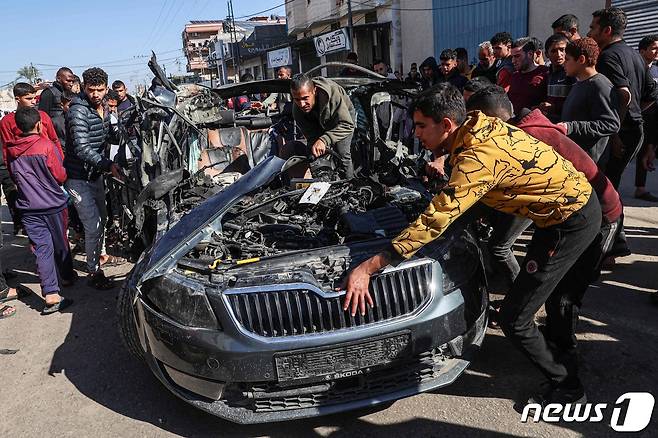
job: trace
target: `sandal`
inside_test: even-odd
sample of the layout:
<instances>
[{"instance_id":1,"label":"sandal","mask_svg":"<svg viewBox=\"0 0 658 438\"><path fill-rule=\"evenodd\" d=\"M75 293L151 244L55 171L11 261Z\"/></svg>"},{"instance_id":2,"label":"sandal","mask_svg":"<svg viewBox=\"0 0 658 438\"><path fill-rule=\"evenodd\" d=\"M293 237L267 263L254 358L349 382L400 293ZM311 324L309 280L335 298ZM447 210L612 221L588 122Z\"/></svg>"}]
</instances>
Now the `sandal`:
<instances>
[{"instance_id":1,"label":"sandal","mask_svg":"<svg viewBox=\"0 0 658 438\"><path fill-rule=\"evenodd\" d=\"M41 313L41 315L47 315L59 312L70 306L73 302L72 300L62 297L59 302L51 305L46 304Z\"/></svg>"},{"instance_id":2,"label":"sandal","mask_svg":"<svg viewBox=\"0 0 658 438\"><path fill-rule=\"evenodd\" d=\"M7 305L6 305L1 308L0 309L0 319L3 319L11 317L15 315L16 311L15 307ZM12 312L7 314L6 312L11 309L12 310L14 310Z\"/></svg>"},{"instance_id":3,"label":"sandal","mask_svg":"<svg viewBox=\"0 0 658 438\"><path fill-rule=\"evenodd\" d=\"M98 290L109 290L115 288L114 282L106 277L102 271L100 271L95 274L91 274L88 278L88 286Z\"/></svg>"},{"instance_id":4,"label":"sandal","mask_svg":"<svg viewBox=\"0 0 658 438\"><path fill-rule=\"evenodd\" d=\"M119 266L125 263L126 263L126 259L117 256L107 255L107 259L103 264L101 261L101 266L104 267L112 267Z\"/></svg>"},{"instance_id":5,"label":"sandal","mask_svg":"<svg viewBox=\"0 0 658 438\"><path fill-rule=\"evenodd\" d=\"M0 292L0 303L2 303L22 298L30 295L31 292L24 290L23 287L19 286L16 289L16 295L9 297L8 295L11 288L7 288L2 292Z\"/></svg>"}]
</instances>

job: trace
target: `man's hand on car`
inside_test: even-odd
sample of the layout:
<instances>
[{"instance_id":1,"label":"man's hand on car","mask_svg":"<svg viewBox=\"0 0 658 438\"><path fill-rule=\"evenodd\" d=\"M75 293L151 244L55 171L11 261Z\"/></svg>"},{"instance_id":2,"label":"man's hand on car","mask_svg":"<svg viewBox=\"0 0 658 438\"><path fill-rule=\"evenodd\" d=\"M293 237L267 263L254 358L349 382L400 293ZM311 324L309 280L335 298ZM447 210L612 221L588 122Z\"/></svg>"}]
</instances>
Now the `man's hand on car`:
<instances>
[{"instance_id":1,"label":"man's hand on car","mask_svg":"<svg viewBox=\"0 0 658 438\"><path fill-rule=\"evenodd\" d=\"M389 256L385 253L380 253L363 262L350 272L344 281L342 287L335 290L345 289L346 293L343 305L345 311L349 310L352 316L356 315L357 307L362 317L366 312L366 302L371 308L375 308L375 304L369 292L370 279L373 274L389 264Z\"/></svg>"},{"instance_id":2,"label":"man's hand on car","mask_svg":"<svg viewBox=\"0 0 658 438\"><path fill-rule=\"evenodd\" d=\"M313 156L313 157L317 158L325 154L326 153L326 149L327 147L323 140L319 139L312 145L311 152Z\"/></svg>"}]
</instances>

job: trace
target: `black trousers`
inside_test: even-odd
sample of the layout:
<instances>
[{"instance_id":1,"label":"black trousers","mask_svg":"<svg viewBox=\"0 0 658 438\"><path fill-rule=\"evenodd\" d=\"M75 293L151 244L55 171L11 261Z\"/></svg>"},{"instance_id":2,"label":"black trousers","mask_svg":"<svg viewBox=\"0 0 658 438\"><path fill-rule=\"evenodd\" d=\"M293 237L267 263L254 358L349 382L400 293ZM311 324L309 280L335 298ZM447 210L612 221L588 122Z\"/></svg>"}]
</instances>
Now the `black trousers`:
<instances>
[{"instance_id":1,"label":"black trousers","mask_svg":"<svg viewBox=\"0 0 658 438\"><path fill-rule=\"evenodd\" d=\"M609 178L615 189L618 189L623 173L627 166L637 154L642 146L644 136L642 124L632 128L623 128L618 134L623 144L622 157L620 158L611 155L607 164L605 171L606 176Z\"/></svg>"},{"instance_id":2,"label":"black trousers","mask_svg":"<svg viewBox=\"0 0 658 438\"><path fill-rule=\"evenodd\" d=\"M591 280L591 273L601 257L594 248L588 252L601 228L601 208L596 194L592 193L589 201L578 211L574 213L563 223L535 230L520 272L502 304L500 311L500 324L505 334L549 380L556 384L563 382L576 371L562 360L560 352L554 352L549 346L549 341L539 330L534 319L536 313L545 302L549 322L549 330L560 345L572 345L575 340L575 326L582 297ZM572 283L577 277L580 283L576 286Z\"/></svg>"}]
</instances>

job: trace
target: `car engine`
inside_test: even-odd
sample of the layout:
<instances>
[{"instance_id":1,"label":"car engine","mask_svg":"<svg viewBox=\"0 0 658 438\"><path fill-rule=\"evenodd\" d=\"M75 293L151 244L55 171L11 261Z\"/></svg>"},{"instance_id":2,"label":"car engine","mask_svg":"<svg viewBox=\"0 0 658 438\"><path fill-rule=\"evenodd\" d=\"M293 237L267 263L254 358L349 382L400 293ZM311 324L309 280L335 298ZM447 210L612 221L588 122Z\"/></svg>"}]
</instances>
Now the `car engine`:
<instances>
[{"instance_id":1,"label":"car engine","mask_svg":"<svg viewBox=\"0 0 658 438\"><path fill-rule=\"evenodd\" d=\"M389 187L369 179L356 179L326 182L330 186L316 204L302 202L306 192L317 187L317 181L307 181L308 187L296 188L284 187L269 189L245 198L231 208L224 218L221 232L213 233L210 239L197 246L192 257L209 260L233 261L274 255L289 251L310 249L383 237L394 237L426 208L430 199L422 185L398 186Z\"/></svg>"}]
</instances>

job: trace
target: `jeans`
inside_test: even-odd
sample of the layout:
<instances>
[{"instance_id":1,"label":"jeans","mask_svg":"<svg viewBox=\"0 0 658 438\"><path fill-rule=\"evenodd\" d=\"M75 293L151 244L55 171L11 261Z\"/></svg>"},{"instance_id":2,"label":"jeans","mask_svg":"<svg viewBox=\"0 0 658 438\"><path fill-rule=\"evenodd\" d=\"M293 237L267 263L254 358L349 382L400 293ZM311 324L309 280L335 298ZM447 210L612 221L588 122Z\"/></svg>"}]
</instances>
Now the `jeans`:
<instances>
[{"instance_id":1,"label":"jeans","mask_svg":"<svg viewBox=\"0 0 658 438\"><path fill-rule=\"evenodd\" d=\"M500 212L495 212L494 230L489 240L488 246L492 257L492 266L503 283L501 286L507 292L520 272L520 268L516 258L513 253L512 248L519 236L531 225L532 221L528 219Z\"/></svg>"},{"instance_id":2,"label":"jeans","mask_svg":"<svg viewBox=\"0 0 658 438\"><path fill-rule=\"evenodd\" d=\"M353 137L353 134L350 134L349 136L342 140L334 144L334 148L339 157L338 169L340 174L342 178L352 178L354 175L354 167L351 155L351 145Z\"/></svg>"},{"instance_id":3,"label":"jeans","mask_svg":"<svg viewBox=\"0 0 658 438\"><path fill-rule=\"evenodd\" d=\"M556 384L563 382L574 375L573 367L567 365L560 359L560 355L549 348L548 340L539 330L534 319L536 313L545 302L550 325L548 329L561 344L568 345L573 340L578 309L583 295L591 279L591 273L595 264L599 262L600 256L596 251L585 251L590 247L601 228L601 209L596 194L592 193L589 201L578 211L574 213L563 223L544 228L536 228L523 263L523 266L511 289L503 301L500 311L500 324L505 334L531 361L549 380ZM572 284L578 280L578 285Z\"/></svg>"},{"instance_id":4,"label":"jeans","mask_svg":"<svg viewBox=\"0 0 658 438\"><path fill-rule=\"evenodd\" d=\"M5 291L8 287L6 280L3 273L2 258L0 255L0 292ZM2 248L3 244L3 235L1 227L1 216L0 219L0 249ZM0 210L2 205L0 201Z\"/></svg>"},{"instance_id":5,"label":"jeans","mask_svg":"<svg viewBox=\"0 0 658 438\"><path fill-rule=\"evenodd\" d=\"M43 296L60 292L58 272L62 279L69 281L73 280L74 274L71 255L67 236L68 222L68 211L65 207L62 211L51 214L42 214L34 215L26 214L22 215L22 221L27 235L33 246L33 251L36 257L37 269L40 279Z\"/></svg>"},{"instance_id":6,"label":"jeans","mask_svg":"<svg viewBox=\"0 0 658 438\"><path fill-rule=\"evenodd\" d=\"M100 270L100 256L104 248L104 234L107 217L106 203L103 178L99 177L94 181L90 181L75 179L66 180L65 187L73 199L79 218L83 225L85 236L85 246L88 272L93 274Z\"/></svg>"}]
</instances>

